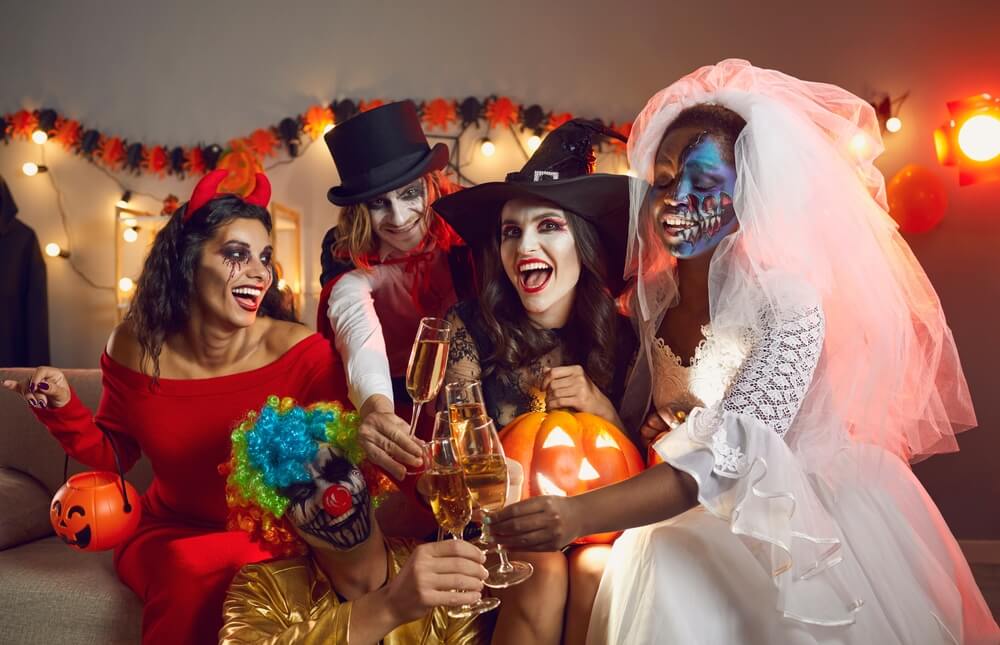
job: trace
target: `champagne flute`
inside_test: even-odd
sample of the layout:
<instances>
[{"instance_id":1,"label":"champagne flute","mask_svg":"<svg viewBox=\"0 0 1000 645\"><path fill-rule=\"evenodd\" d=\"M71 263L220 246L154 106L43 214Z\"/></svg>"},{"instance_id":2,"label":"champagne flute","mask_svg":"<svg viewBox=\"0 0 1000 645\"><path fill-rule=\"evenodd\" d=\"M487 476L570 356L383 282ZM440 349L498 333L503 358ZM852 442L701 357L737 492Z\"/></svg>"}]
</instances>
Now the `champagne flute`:
<instances>
[{"instance_id":1,"label":"champagne flute","mask_svg":"<svg viewBox=\"0 0 1000 645\"><path fill-rule=\"evenodd\" d=\"M484 515L483 540L489 542L488 514L502 509L506 502L508 483L508 474L506 460L493 420L486 418L468 424L459 446L467 484L472 494L472 502ZM509 560L506 551L497 543L496 547L500 562L489 569L489 576L483 583L492 588L504 588L521 583L533 575L533 567L530 563Z\"/></svg>"},{"instance_id":2,"label":"champagne flute","mask_svg":"<svg viewBox=\"0 0 1000 645\"><path fill-rule=\"evenodd\" d=\"M484 399L480 380L460 381L449 383L445 386L445 396L451 419L452 432L456 440L460 442L463 433L470 422L487 418Z\"/></svg>"},{"instance_id":3,"label":"champagne flute","mask_svg":"<svg viewBox=\"0 0 1000 645\"><path fill-rule=\"evenodd\" d=\"M447 413L441 412L436 414L434 436L428 446L430 459L427 474L431 507L439 526L445 530L455 539L461 540L464 529L470 520L472 511L472 497L466 482L464 472L455 450L454 442L451 437L450 420ZM453 618L462 618L480 614L497 608L500 604L500 599L492 597L483 597L478 602L448 608L447 615Z\"/></svg>"},{"instance_id":4,"label":"champagne flute","mask_svg":"<svg viewBox=\"0 0 1000 645\"><path fill-rule=\"evenodd\" d=\"M470 423L481 423L488 418L485 407L485 402L480 381L476 380L465 380L445 384L445 397L451 420L451 429L457 445L460 447L465 430ZM487 551L490 547L481 534L470 542ZM460 448L460 459L462 457Z\"/></svg>"},{"instance_id":5,"label":"champagne flute","mask_svg":"<svg viewBox=\"0 0 1000 645\"><path fill-rule=\"evenodd\" d=\"M436 397L441 387L444 376L450 344L451 325L444 319L424 317L420 322L411 351L406 376L406 388L414 402L409 433L411 437L415 435L422 406ZM423 466L415 470L407 468L406 473L411 475L423 472Z\"/></svg>"}]
</instances>

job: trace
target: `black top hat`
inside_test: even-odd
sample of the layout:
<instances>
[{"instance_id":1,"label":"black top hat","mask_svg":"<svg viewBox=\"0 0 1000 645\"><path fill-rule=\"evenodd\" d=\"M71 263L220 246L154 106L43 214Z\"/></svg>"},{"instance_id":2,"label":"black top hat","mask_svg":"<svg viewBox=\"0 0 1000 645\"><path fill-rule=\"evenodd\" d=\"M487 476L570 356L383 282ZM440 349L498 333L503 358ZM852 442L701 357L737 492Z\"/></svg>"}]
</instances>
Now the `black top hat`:
<instances>
[{"instance_id":1,"label":"black top hat","mask_svg":"<svg viewBox=\"0 0 1000 645\"><path fill-rule=\"evenodd\" d=\"M595 121L574 118L550 133L520 171L509 173L504 181L484 183L438 199L432 206L470 246L477 247L498 242L499 219L504 203L517 198L540 198L554 203L561 208L580 216L598 229L608 256L608 278L614 287L621 285L627 248L629 179L623 175L593 173L594 161L593 140L602 136L625 140L622 135Z\"/></svg>"},{"instance_id":2,"label":"black top hat","mask_svg":"<svg viewBox=\"0 0 1000 645\"><path fill-rule=\"evenodd\" d=\"M372 197L400 187L429 172L446 167L449 153L446 145L440 142L431 148L422 130L416 107L412 100L387 104L352 117L326 134L324 138L336 165L342 184L328 190L328 199L336 205L341 206L360 203Z\"/></svg>"}]
</instances>

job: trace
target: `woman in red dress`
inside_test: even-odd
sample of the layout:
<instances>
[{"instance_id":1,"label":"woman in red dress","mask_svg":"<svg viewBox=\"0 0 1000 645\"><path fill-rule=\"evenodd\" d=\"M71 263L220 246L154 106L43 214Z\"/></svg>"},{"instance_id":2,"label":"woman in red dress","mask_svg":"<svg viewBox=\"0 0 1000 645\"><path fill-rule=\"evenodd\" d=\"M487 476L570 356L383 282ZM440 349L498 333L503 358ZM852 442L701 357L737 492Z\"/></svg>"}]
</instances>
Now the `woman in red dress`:
<instances>
[{"instance_id":1,"label":"woman in red dress","mask_svg":"<svg viewBox=\"0 0 1000 645\"><path fill-rule=\"evenodd\" d=\"M225 481L217 467L228 459L231 429L250 409L259 408L269 395L290 396L306 404L321 400L347 401L347 390L339 358L326 340L296 322L281 307L272 269L271 219L266 207L271 192L265 176L258 174L255 191L245 198L215 193L227 171L215 171L200 181L187 205L177 211L153 242L126 319L113 331L101 360L103 395L96 417L81 403L58 368L40 367L27 383L3 382L6 387L20 392L68 453L91 468L115 470L112 440L127 470L144 454L150 459L156 477L142 498L143 514L138 530L116 549L114 561L120 579L137 593L144 603L142 627L143 643L217 643L224 594L234 574L245 564L271 557L242 531L226 531Z\"/></svg>"}]
</instances>

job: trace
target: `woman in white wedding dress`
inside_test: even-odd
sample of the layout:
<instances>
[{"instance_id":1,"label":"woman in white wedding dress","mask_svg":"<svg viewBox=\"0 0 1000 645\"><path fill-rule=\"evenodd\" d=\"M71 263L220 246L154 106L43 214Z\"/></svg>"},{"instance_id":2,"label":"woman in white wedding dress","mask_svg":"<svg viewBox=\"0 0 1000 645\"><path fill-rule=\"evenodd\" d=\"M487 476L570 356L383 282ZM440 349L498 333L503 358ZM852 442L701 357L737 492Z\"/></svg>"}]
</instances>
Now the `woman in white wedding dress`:
<instances>
[{"instance_id":1,"label":"woman in white wedding dress","mask_svg":"<svg viewBox=\"0 0 1000 645\"><path fill-rule=\"evenodd\" d=\"M622 410L665 462L629 480L573 498L540 497L509 507L492 519L496 539L516 549L558 549L581 535L634 527L616 541L592 614L589 643L836 643L869 644L998 643L1000 634L952 534L908 465L935 453L957 449L954 433L975 426L975 416L950 330L930 283L886 212L883 178L872 162L882 148L876 116L869 104L836 86L805 82L735 59L698 70L655 95L633 124L628 157L639 179L633 183L630 270L637 279L633 307L643 345Z\"/></svg>"}]
</instances>

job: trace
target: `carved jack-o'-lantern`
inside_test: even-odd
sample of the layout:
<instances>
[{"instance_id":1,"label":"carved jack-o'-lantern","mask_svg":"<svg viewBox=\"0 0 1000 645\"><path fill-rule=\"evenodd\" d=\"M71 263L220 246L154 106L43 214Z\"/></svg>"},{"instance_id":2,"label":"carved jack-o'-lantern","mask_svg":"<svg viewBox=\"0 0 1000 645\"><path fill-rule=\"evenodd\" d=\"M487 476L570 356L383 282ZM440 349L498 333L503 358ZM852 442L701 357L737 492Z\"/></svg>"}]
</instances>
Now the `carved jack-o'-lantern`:
<instances>
[{"instance_id":1,"label":"carved jack-o'-lantern","mask_svg":"<svg viewBox=\"0 0 1000 645\"><path fill-rule=\"evenodd\" d=\"M644 469L640 453L628 438L610 422L592 414L555 411L550 413L530 412L516 418L502 430L500 437L507 457L517 460L522 465L525 475L522 493L524 499L539 495L572 496L629 478ZM576 543L609 543L617 537L618 532L581 537Z\"/></svg>"},{"instance_id":2,"label":"carved jack-o'-lantern","mask_svg":"<svg viewBox=\"0 0 1000 645\"><path fill-rule=\"evenodd\" d=\"M113 548L135 531L141 516L138 493L132 485L111 472L87 472L74 475L57 491L50 506L50 520L57 536L74 549L84 551L99 551ZM123 496L122 482L128 495Z\"/></svg>"}]
</instances>

